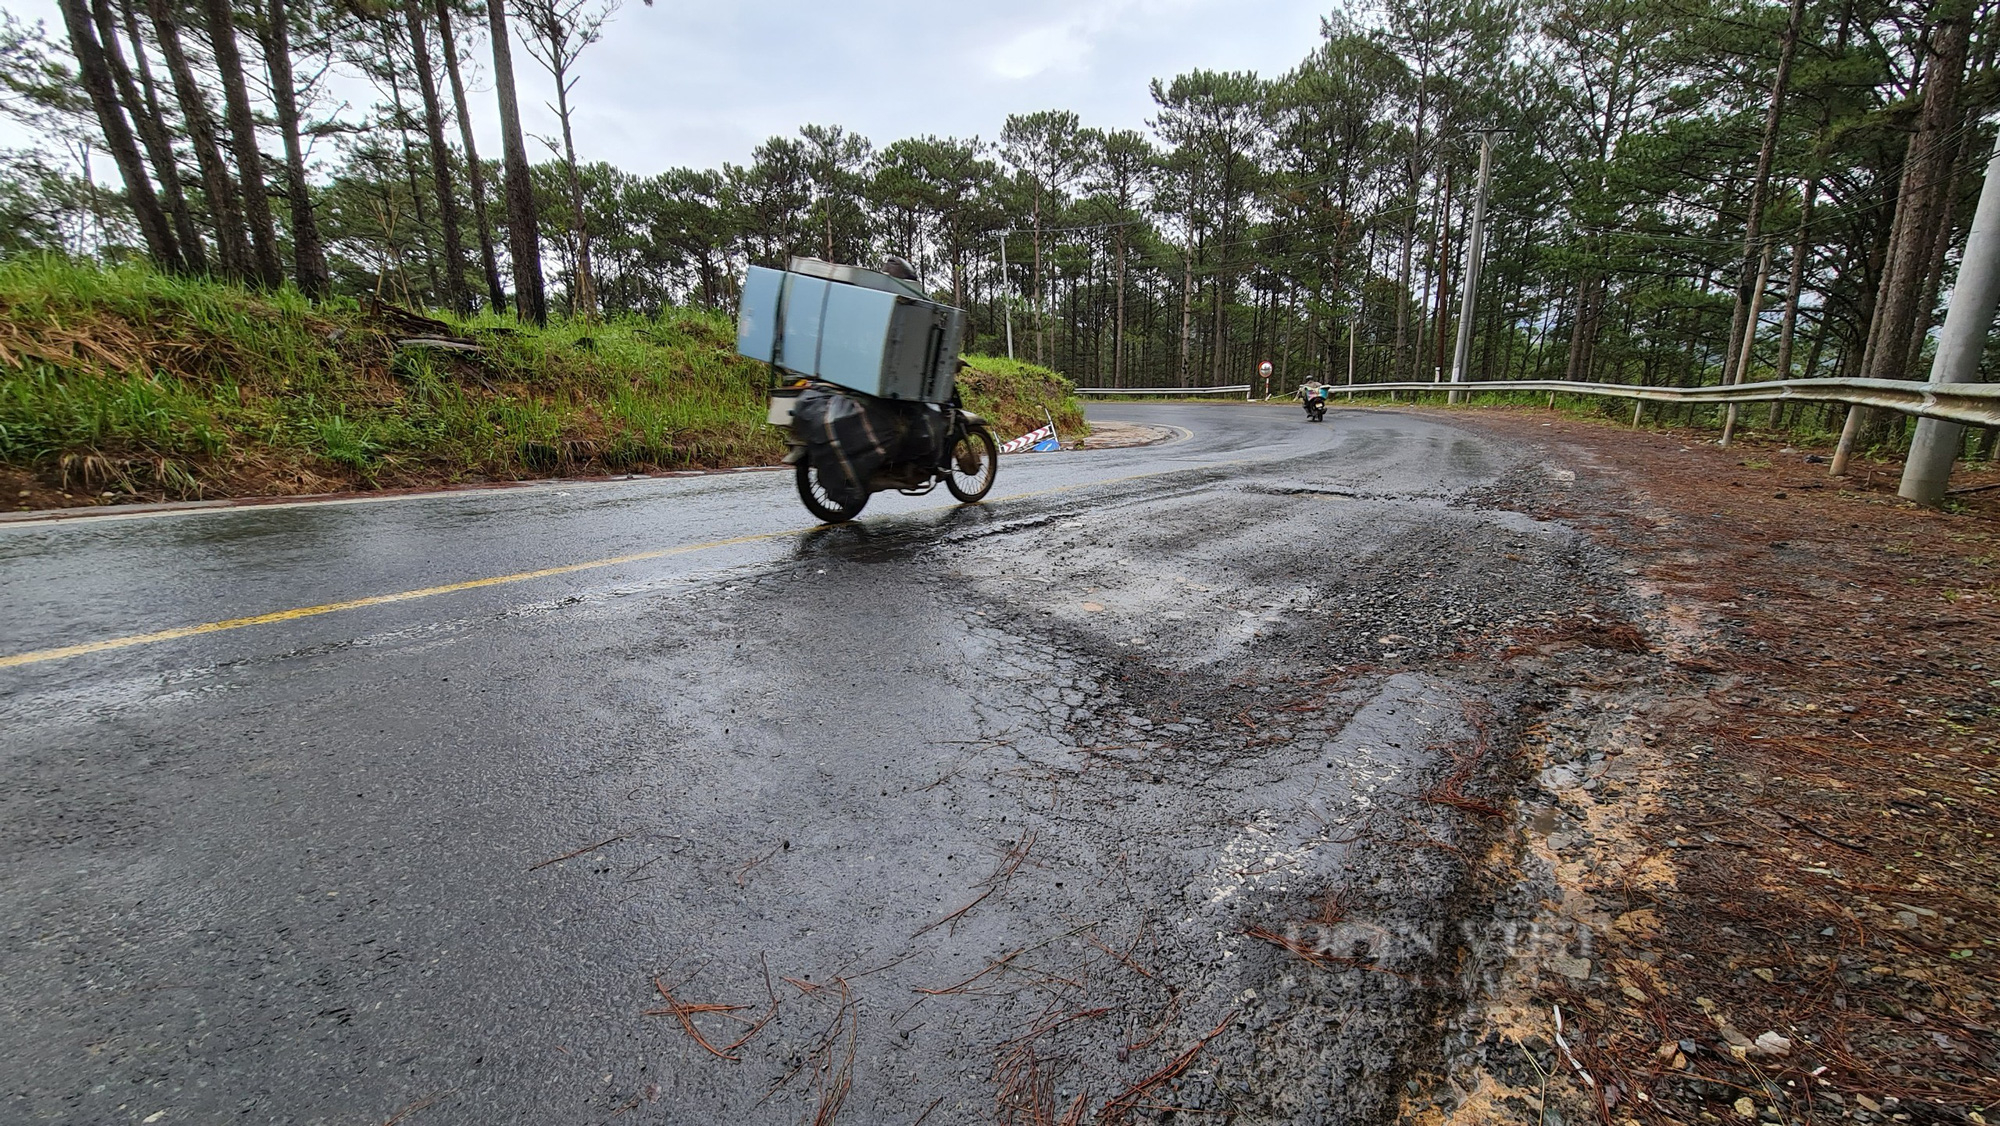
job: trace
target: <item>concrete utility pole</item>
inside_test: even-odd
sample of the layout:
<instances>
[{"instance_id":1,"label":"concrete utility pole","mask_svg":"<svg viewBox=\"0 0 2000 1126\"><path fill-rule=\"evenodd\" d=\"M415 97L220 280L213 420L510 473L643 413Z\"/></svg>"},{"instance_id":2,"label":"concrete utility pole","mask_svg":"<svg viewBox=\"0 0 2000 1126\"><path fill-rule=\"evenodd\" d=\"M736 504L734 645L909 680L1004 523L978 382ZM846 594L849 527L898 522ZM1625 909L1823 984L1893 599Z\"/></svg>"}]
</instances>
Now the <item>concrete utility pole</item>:
<instances>
[{"instance_id":1,"label":"concrete utility pole","mask_svg":"<svg viewBox=\"0 0 2000 1126\"><path fill-rule=\"evenodd\" d=\"M1011 230L1000 232L1000 263L1002 268L1001 289L1001 298L1006 328L1006 342L1008 358L1013 361L1015 354L1011 318L1011 304L1008 291L1008 270L1006 254L1007 237L1011 234Z\"/></svg>"},{"instance_id":2,"label":"concrete utility pole","mask_svg":"<svg viewBox=\"0 0 2000 1126\"><path fill-rule=\"evenodd\" d=\"M1490 165L1493 131L1482 131L1481 153L1476 198L1469 239L1459 322L1451 378L1453 385L1465 382L1473 327L1477 288L1483 248L1484 221L1490 186ZM1449 394L1449 402L1455 404L1461 400L1461 391L1455 387Z\"/></svg>"},{"instance_id":3,"label":"concrete utility pole","mask_svg":"<svg viewBox=\"0 0 2000 1126\"><path fill-rule=\"evenodd\" d=\"M1976 383L1981 359L2000 298L2000 141L1996 141L1994 155L1990 158L1959 273L1939 340L1930 379L1933 384ZM1901 497L1933 507L1942 503L1952 466L1964 446L1964 425L1932 419L1919 419L1898 492Z\"/></svg>"},{"instance_id":4,"label":"concrete utility pole","mask_svg":"<svg viewBox=\"0 0 2000 1126\"><path fill-rule=\"evenodd\" d=\"M1756 284L1750 296L1740 355L1729 378L1729 384L1739 384L1746 381L1756 339L1762 300L1769 277L1773 253L1773 242L1766 238ZM1730 445L1738 418L1740 404L1729 403L1720 444L1724 448Z\"/></svg>"},{"instance_id":5,"label":"concrete utility pole","mask_svg":"<svg viewBox=\"0 0 2000 1126\"><path fill-rule=\"evenodd\" d=\"M1356 340L1355 336L1358 318L1356 314L1350 313L1347 363L1347 383L1350 389L1354 386L1356 371ZM1352 399L1351 390L1348 398Z\"/></svg>"}]
</instances>

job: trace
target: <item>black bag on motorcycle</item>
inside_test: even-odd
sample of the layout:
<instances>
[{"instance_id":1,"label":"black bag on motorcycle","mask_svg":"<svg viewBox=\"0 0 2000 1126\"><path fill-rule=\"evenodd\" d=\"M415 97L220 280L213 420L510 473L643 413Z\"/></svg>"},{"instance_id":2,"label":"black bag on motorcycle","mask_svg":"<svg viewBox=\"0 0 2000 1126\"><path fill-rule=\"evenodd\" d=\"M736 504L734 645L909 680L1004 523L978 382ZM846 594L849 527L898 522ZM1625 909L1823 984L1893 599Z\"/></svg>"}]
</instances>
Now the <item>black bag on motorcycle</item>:
<instances>
[{"instance_id":1,"label":"black bag on motorcycle","mask_svg":"<svg viewBox=\"0 0 2000 1126\"><path fill-rule=\"evenodd\" d=\"M947 414L927 404L879 399L845 392L828 384L814 384L801 393L792 411L792 429L807 444L807 456L829 498L842 505L856 504L870 494L870 485L877 472L896 461L932 465L941 454L948 427Z\"/></svg>"}]
</instances>

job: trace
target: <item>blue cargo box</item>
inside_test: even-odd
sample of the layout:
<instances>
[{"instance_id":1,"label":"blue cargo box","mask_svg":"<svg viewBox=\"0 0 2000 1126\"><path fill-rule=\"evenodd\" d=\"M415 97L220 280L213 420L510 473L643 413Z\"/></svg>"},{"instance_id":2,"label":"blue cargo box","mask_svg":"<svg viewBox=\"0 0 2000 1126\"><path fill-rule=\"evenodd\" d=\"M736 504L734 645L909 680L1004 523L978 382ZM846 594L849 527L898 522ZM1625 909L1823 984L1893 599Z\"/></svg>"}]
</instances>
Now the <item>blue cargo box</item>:
<instances>
[{"instance_id":1,"label":"blue cargo box","mask_svg":"<svg viewBox=\"0 0 2000 1126\"><path fill-rule=\"evenodd\" d=\"M741 294L737 351L790 375L821 380L879 398L947 403L952 396L963 327L963 311L931 300L906 282L871 270L794 257L786 271L751 266Z\"/></svg>"}]
</instances>

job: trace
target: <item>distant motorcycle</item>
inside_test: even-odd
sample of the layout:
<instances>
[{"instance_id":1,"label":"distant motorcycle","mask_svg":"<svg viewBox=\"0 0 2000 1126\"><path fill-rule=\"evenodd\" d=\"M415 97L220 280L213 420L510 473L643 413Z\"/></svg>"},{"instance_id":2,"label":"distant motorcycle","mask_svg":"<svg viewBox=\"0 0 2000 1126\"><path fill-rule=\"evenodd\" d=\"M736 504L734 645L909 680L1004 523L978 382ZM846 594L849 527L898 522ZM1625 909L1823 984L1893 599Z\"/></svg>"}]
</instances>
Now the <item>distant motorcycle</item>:
<instances>
[{"instance_id":1,"label":"distant motorcycle","mask_svg":"<svg viewBox=\"0 0 2000 1126\"><path fill-rule=\"evenodd\" d=\"M1309 422L1323 422L1327 409L1327 404L1331 397L1332 389L1315 381L1300 385L1295 396L1301 401Z\"/></svg>"}]
</instances>

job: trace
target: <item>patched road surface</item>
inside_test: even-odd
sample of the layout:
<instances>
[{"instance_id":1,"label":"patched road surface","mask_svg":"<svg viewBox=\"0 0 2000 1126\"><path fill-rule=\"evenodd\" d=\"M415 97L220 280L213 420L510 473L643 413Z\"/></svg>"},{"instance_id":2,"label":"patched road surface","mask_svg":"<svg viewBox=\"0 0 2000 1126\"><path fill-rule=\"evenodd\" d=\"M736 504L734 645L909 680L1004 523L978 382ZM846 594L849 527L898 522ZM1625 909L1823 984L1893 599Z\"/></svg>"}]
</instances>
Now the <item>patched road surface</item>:
<instances>
[{"instance_id":1,"label":"patched road surface","mask_svg":"<svg viewBox=\"0 0 2000 1126\"><path fill-rule=\"evenodd\" d=\"M306 1123L1202 1121L1348 1123L1382 1119L1463 992L1464 919L1479 908L1466 866L1506 785L1505 752L1545 692L1479 655L1496 636L1584 611L1616 571L1569 531L1480 503L1502 480L1552 475L1532 450L1414 415L1339 411L1313 426L1294 408L1110 406L1091 415L1186 432L1159 446L1006 458L988 504L878 496L857 525L815 529L782 473L756 473L0 526L0 683L1 1118L11 1122Z\"/></svg>"}]
</instances>

